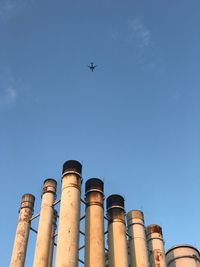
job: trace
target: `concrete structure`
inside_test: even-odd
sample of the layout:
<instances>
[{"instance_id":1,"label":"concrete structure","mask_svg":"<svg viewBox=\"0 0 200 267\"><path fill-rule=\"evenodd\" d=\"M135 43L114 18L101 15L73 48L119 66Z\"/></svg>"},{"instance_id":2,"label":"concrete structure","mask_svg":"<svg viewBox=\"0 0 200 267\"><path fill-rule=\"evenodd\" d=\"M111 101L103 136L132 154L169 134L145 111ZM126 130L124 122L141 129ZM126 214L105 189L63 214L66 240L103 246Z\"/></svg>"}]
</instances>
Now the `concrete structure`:
<instances>
[{"instance_id":1,"label":"concrete structure","mask_svg":"<svg viewBox=\"0 0 200 267\"><path fill-rule=\"evenodd\" d=\"M32 216L34 207L35 197L31 194L26 194L22 196L20 208L19 213L18 223L16 233L13 250L10 265L10 267L24 267L26 254L28 240L29 236L30 226L30 220Z\"/></svg>"},{"instance_id":2,"label":"concrete structure","mask_svg":"<svg viewBox=\"0 0 200 267\"><path fill-rule=\"evenodd\" d=\"M82 165L77 161L71 160L64 163L63 167L62 186L60 209L59 221L58 232L57 244L56 259L55 267L78 267L78 259L79 237L80 213L80 202L81 180Z\"/></svg>"},{"instance_id":3,"label":"concrete structure","mask_svg":"<svg viewBox=\"0 0 200 267\"><path fill-rule=\"evenodd\" d=\"M151 225L150 225L146 228L147 240L148 247L149 253L150 266L153 267L167 267L166 262L165 254L163 237L162 233L162 229L160 226L153 224Z\"/></svg>"},{"instance_id":4,"label":"concrete structure","mask_svg":"<svg viewBox=\"0 0 200 267\"><path fill-rule=\"evenodd\" d=\"M125 216L124 203L124 199L122 196L118 195L112 195L107 198L107 206L108 228L108 238L109 260L109 266L112 267L128 267L128 257L127 244L126 235Z\"/></svg>"},{"instance_id":5,"label":"concrete structure","mask_svg":"<svg viewBox=\"0 0 200 267\"><path fill-rule=\"evenodd\" d=\"M55 233L57 226L56 224L57 220L57 212L54 208L53 220L52 224L51 237L49 251L48 266L48 267L52 267L53 257L54 247L55 237Z\"/></svg>"},{"instance_id":6,"label":"concrete structure","mask_svg":"<svg viewBox=\"0 0 200 267\"><path fill-rule=\"evenodd\" d=\"M85 261L85 267L105 267L105 256L104 233L104 195L103 190L104 184L100 179L96 178L91 179L87 180L85 190L85 200L86 204L85 215Z\"/></svg>"},{"instance_id":7,"label":"concrete structure","mask_svg":"<svg viewBox=\"0 0 200 267\"><path fill-rule=\"evenodd\" d=\"M49 251L51 239L51 235L53 218L53 204L55 200L57 183L54 179L48 179L44 181L42 194L42 198L40 214L36 244L35 249L35 253L33 267L48 267Z\"/></svg>"},{"instance_id":8,"label":"concrete structure","mask_svg":"<svg viewBox=\"0 0 200 267\"><path fill-rule=\"evenodd\" d=\"M200 254L198 250L194 247L190 245L184 244L180 245L178 245L173 247L167 251L166 256L167 266L170 267L200 267Z\"/></svg>"},{"instance_id":9,"label":"concrete structure","mask_svg":"<svg viewBox=\"0 0 200 267\"><path fill-rule=\"evenodd\" d=\"M142 211L138 210L133 210L127 213L127 220L129 239L129 249L130 261L130 265L134 267L149 267L148 253L147 248L146 236L144 224L144 216Z\"/></svg>"}]
</instances>

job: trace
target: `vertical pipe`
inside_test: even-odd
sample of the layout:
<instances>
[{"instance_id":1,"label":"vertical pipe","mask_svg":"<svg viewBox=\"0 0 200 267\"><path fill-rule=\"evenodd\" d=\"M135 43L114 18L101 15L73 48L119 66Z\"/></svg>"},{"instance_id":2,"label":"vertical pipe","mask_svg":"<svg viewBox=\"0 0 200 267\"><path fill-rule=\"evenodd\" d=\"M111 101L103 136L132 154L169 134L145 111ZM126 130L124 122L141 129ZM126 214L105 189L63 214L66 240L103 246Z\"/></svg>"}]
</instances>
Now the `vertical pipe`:
<instances>
[{"instance_id":1,"label":"vertical pipe","mask_svg":"<svg viewBox=\"0 0 200 267\"><path fill-rule=\"evenodd\" d=\"M134 267L149 267L148 254L147 248L146 235L144 225L144 216L142 211L138 210L133 210L129 212L128 211L127 218L128 229L129 239L129 244L130 258L131 266Z\"/></svg>"},{"instance_id":2,"label":"vertical pipe","mask_svg":"<svg viewBox=\"0 0 200 267\"><path fill-rule=\"evenodd\" d=\"M19 213L18 223L16 233L13 250L10 265L10 267L24 267L26 254L27 247L30 229L30 220L33 213L35 198L32 194L26 194L22 196L20 208Z\"/></svg>"},{"instance_id":3,"label":"vertical pipe","mask_svg":"<svg viewBox=\"0 0 200 267\"><path fill-rule=\"evenodd\" d=\"M46 267L48 266L49 250L50 246L51 236L53 217L53 204L55 200L57 183L54 179L46 179L43 185L42 198L40 214L37 237L36 243L34 260L33 267Z\"/></svg>"},{"instance_id":4,"label":"vertical pipe","mask_svg":"<svg viewBox=\"0 0 200 267\"><path fill-rule=\"evenodd\" d=\"M164 244L162 232L162 228L160 226L153 224L151 225L150 225L146 228L147 232L147 241L149 252L150 263L151 267L167 267L165 255Z\"/></svg>"},{"instance_id":5,"label":"vertical pipe","mask_svg":"<svg viewBox=\"0 0 200 267\"><path fill-rule=\"evenodd\" d=\"M85 190L85 200L86 204L85 219L85 267L105 267L105 256L104 233L104 195L103 190L104 184L100 179L96 178L91 179L87 180Z\"/></svg>"},{"instance_id":6,"label":"vertical pipe","mask_svg":"<svg viewBox=\"0 0 200 267\"><path fill-rule=\"evenodd\" d=\"M125 216L124 203L124 199L122 196L118 195L112 195L107 198L107 206L108 228L108 237L109 259L109 266L114 267L128 267L128 259L127 244L126 235Z\"/></svg>"},{"instance_id":7,"label":"vertical pipe","mask_svg":"<svg viewBox=\"0 0 200 267\"><path fill-rule=\"evenodd\" d=\"M56 260L55 267L78 267L78 259L79 237L80 215L80 204L81 178L81 174L82 166L79 162L74 160L71 160L64 163L63 167L62 186L61 198L60 207L59 224L58 231L57 245Z\"/></svg>"},{"instance_id":8,"label":"vertical pipe","mask_svg":"<svg viewBox=\"0 0 200 267\"><path fill-rule=\"evenodd\" d=\"M52 226L51 237L49 252L48 265L48 267L52 267L53 257L54 248L55 236L56 227L57 217L57 211L55 210L54 209L53 220Z\"/></svg>"}]
</instances>

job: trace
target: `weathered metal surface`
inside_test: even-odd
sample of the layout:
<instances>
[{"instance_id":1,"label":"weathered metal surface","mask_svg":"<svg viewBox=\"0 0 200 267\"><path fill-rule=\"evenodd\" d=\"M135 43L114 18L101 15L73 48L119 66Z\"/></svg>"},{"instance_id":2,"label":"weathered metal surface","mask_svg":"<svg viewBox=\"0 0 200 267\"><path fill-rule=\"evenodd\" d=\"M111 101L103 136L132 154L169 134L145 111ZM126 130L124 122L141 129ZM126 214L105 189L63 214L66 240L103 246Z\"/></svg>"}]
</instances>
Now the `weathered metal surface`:
<instances>
[{"instance_id":1,"label":"weathered metal surface","mask_svg":"<svg viewBox=\"0 0 200 267\"><path fill-rule=\"evenodd\" d=\"M54 210L53 217L52 225L51 236L49 250L48 265L46 266L51 267L52 267L53 255L54 249L55 233L57 227L56 222L57 224L57 212L58 211Z\"/></svg>"},{"instance_id":2,"label":"weathered metal surface","mask_svg":"<svg viewBox=\"0 0 200 267\"><path fill-rule=\"evenodd\" d=\"M127 213L127 220L129 239L129 243L130 265L136 267L149 267L148 253L147 248L147 244L145 231L144 224L144 216L142 211L137 210L133 210Z\"/></svg>"},{"instance_id":3,"label":"weathered metal surface","mask_svg":"<svg viewBox=\"0 0 200 267\"><path fill-rule=\"evenodd\" d=\"M165 255L164 244L162 233L162 230L160 226L156 225L152 224L154 225L150 225L146 228L147 236L147 242L149 253L150 266L153 267L167 267Z\"/></svg>"},{"instance_id":4,"label":"weathered metal surface","mask_svg":"<svg viewBox=\"0 0 200 267\"><path fill-rule=\"evenodd\" d=\"M30 220L32 216L35 199L36 198L32 195L30 194L26 194L22 196L21 204L19 214L18 222L15 239L13 249L10 265L10 267L24 267L26 254L27 247L30 229Z\"/></svg>"},{"instance_id":5,"label":"weathered metal surface","mask_svg":"<svg viewBox=\"0 0 200 267\"><path fill-rule=\"evenodd\" d=\"M111 195L107 200L107 206L108 228L108 246L109 250L108 257L109 266L114 267L128 267L128 253L126 235L125 217L124 204L124 200L122 196L118 195Z\"/></svg>"},{"instance_id":6,"label":"weathered metal surface","mask_svg":"<svg viewBox=\"0 0 200 267\"><path fill-rule=\"evenodd\" d=\"M60 208L59 220L58 233L57 246L55 267L78 267L78 259L79 237L80 211L80 201L81 179L81 164L76 161L69 161L64 163L63 169L62 186Z\"/></svg>"},{"instance_id":7,"label":"weathered metal surface","mask_svg":"<svg viewBox=\"0 0 200 267\"><path fill-rule=\"evenodd\" d=\"M103 187L103 183L100 179L96 178L92 178L87 181L86 184L85 200L86 204L85 217L85 267L105 267L105 256L104 233L104 200Z\"/></svg>"},{"instance_id":8,"label":"weathered metal surface","mask_svg":"<svg viewBox=\"0 0 200 267\"><path fill-rule=\"evenodd\" d=\"M200 267L200 254L198 250L194 247L190 245L186 244L182 244L173 247L167 251L166 256L167 266L170 267Z\"/></svg>"},{"instance_id":9,"label":"weathered metal surface","mask_svg":"<svg viewBox=\"0 0 200 267\"><path fill-rule=\"evenodd\" d=\"M42 198L40 214L37 237L36 241L35 252L34 258L33 267L46 267L48 266L49 252L51 240L51 235L53 219L53 214L54 210L53 208L53 204L55 200L57 183L54 179L48 179L44 181L42 194Z\"/></svg>"}]
</instances>

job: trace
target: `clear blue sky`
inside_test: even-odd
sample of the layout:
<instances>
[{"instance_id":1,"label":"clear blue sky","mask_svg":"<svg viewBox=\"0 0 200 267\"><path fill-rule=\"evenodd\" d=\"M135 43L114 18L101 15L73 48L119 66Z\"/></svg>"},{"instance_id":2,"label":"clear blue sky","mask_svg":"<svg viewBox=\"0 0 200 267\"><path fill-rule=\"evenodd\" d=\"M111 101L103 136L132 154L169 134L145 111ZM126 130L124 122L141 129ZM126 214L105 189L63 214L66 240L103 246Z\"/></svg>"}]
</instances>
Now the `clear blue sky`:
<instances>
[{"instance_id":1,"label":"clear blue sky","mask_svg":"<svg viewBox=\"0 0 200 267\"><path fill-rule=\"evenodd\" d=\"M161 0L124 1L112 0L59 1L45 0L0 0L0 128L1 211L0 246L1 253L0 266L8 266L11 254L16 227L20 199L22 194L29 192L36 196L35 212L39 211L41 189L43 180L49 177L57 179L60 192L60 180L62 165L67 159L75 159L83 162L83 175L84 181L92 177L104 178L106 196L113 193L124 194L126 201L126 210L140 209L144 211L146 224L155 223L160 224L163 228L166 250L177 243L188 243L200 248L199 226L200 222L199 202L200 174L200 36L200 2L196 0L165 1ZM31 267L34 239L32 232L26 266ZM86 67L92 61L99 65L93 73Z\"/></svg>"}]
</instances>

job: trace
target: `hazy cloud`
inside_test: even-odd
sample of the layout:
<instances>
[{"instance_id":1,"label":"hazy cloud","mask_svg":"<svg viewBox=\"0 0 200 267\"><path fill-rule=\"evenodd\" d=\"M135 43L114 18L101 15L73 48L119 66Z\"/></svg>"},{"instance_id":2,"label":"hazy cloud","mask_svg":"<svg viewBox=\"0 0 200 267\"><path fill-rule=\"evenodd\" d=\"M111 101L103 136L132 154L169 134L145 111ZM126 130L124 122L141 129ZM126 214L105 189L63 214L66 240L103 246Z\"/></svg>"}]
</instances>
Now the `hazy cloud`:
<instances>
[{"instance_id":1,"label":"hazy cloud","mask_svg":"<svg viewBox=\"0 0 200 267\"><path fill-rule=\"evenodd\" d=\"M6 22L15 17L25 8L29 5L34 3L34 0L0 0L0 17L2 21Z\"/></svg>"},{"instance_id":2,"label":"hazy cloud","mask_svg":"<svg viewBox=\"0 0 200 267\"><path fill-rule=\"evenodd\" d=\"M153 42L152 39L150 31L144 24L142 20L138 18L135 18L128 21L128 26L129 30L128 39L130 41L134 41L137 47L138 47L142 48L151 46Z\"/></svg>"}]
</instances>

